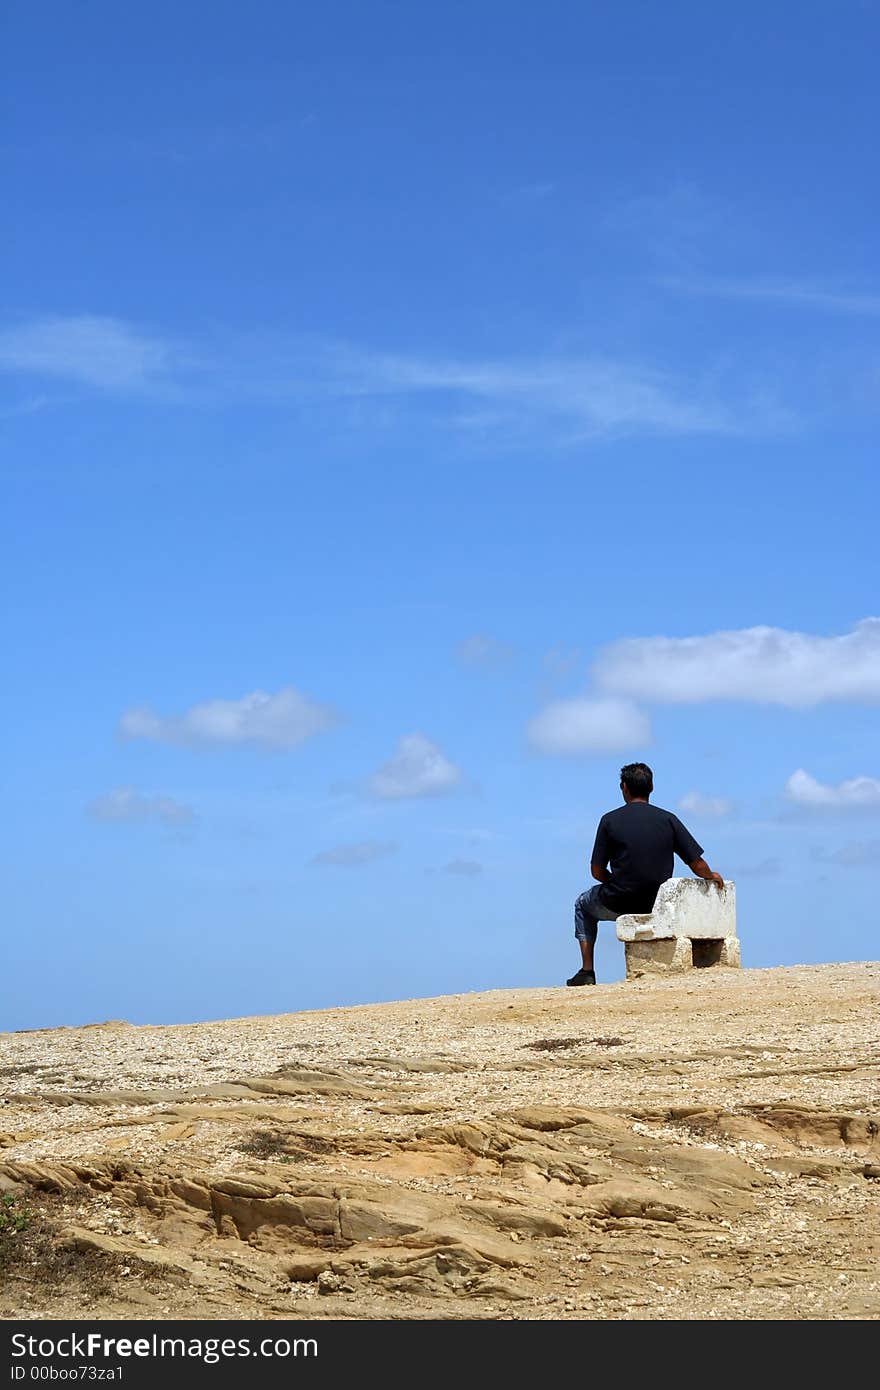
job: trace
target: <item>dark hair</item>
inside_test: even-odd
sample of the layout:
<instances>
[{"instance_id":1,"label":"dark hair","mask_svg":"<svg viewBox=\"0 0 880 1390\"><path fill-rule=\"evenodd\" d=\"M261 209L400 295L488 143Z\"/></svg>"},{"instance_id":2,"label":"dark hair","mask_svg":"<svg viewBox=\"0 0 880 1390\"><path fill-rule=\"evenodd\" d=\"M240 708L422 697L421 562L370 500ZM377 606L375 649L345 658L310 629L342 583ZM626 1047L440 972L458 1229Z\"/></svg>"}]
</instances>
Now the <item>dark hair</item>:
<instances>
[{"instance_id":1,"label":"dark hair","mask_svg":"<svg viewBox=\"0 0 880 1390\"><path fill-rule=\"evenodd\" d=\"M621 768L620 777L622 785L626 787L632 796L638 798L648 798L653 791L653 774L651 768L643 763L632 763Z\"/></svg>"}]
</instances>

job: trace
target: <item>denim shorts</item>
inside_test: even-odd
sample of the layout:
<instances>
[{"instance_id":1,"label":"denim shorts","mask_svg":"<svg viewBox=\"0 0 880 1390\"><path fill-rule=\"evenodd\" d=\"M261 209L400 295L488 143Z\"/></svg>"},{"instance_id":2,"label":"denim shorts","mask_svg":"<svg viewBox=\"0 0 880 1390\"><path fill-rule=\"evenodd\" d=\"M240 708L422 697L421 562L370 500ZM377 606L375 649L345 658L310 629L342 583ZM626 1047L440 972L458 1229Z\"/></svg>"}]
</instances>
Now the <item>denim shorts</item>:
<instances>
[{"instance_id":1,"label":"denim shorts","mask_svg":"<svg viewBox=\"0 0 880 1390\"><path fill-rule=\"evenodd\" d=\"M579 896L575 904L575 936L578 941L596 942L599 921L616 921L620 913L602 903L599 897L601 885L597 884Z\"/></svg>"}]
</instances>

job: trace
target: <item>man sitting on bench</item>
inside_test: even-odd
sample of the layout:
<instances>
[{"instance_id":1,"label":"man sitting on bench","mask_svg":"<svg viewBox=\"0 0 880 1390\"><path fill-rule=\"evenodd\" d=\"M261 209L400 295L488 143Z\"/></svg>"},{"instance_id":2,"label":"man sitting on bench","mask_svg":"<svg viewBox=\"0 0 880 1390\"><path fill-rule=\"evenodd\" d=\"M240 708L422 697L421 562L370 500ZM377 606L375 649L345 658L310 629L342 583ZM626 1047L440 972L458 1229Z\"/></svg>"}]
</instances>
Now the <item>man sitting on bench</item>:
<instances>
[{"instance_id":1,"label":"man sitting on bench","mask_svg":"<svg viewBox=\"0 0 880 1390\"><path fill-rule=\"evenodd\" d=\"M652 769L642 762L622 767L620 784L624 805L601 816L589 867L597 885L578 896L575 905L575 936L581 949L582 967L566 983L570 986L595 985L594 950L599 921L615 921L622 914L651 912L661 883L672 877L676 853L697 876L723 887L724 879L709 868L702 856L703 850L675 814L650 804L653 782Z\"/></svg>"}]
</instances>

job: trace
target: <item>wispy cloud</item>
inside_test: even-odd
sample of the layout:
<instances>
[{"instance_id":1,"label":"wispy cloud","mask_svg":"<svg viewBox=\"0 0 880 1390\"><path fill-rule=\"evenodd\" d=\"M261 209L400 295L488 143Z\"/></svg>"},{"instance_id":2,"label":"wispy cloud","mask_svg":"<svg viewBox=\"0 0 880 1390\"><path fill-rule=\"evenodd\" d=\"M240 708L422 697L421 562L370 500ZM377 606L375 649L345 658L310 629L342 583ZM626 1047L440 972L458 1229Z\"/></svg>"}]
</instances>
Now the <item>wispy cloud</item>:
<instances>
[{"instance_id":1,"label":"wispy cloud","mask_svg":"<svg viewBox=\"0 0 880 1390\"><path fill-rule=\"evenodd\" d=\"M600 650L593 671L597 687L612 695L670 703L696 703L721 699L808 708L827 701L880 702L880 618L866 618L845 634L829 637L764 626L682 638L655 637L620 640Z\"/></svg>"},{"instance_id":2,"label":"wispy cloud","mask_svg":"<svg viewBox=\"0 0 880 1390\"><path fill-rule=\"evenodd\" d=\"M52 397L46 394L27 396L20 400L0 408L0 419L12 419L37 414L57 403Z\"/></svg>"},{"instance_id":3,"label":"wispy cloud","mask_svg":"<svg viewBox=\"0 0 880 1390\"><path fill-rule=\"evenodd\" d=\"M603 221L617 242L628 241L642 254L658 265L676 270L702 263L707 247L716 247L743 234L732 207L706 194L694 184L679 181L667 186L621 196L609 206Z\"/></svg>"},{"instance_id":4,"label":"wispy cloud","mask_svg":"<svg viewBox=\"0 0 880 1390\"><path fill-rule=\"evenodd\" d=\"M193 706L180 715L163 717L148 707L132 709L121 715L119 734L128 739L144 739L186 746L216 747L248 744L278 751L290 750L315 735L330 729L340 722L340 715L329 706L316 702L293 687L287 687L273 694L257 690L236 700L215 699Z\"/></svg>"},{"instance_id":5,"label":"wispy cloud","mask_svg":"<svg viewBox=\"0 0 880 1390\"><path fill-rule=\"evenodd\" d=\"M443 866L443 872L454 876L471 877L479 876L483 871L483 865L478 861L468 859L458 858L450 861Z\"/></svg>"},{"instance_id":6,"label":"wispy cloud","mask_svg":"<svg viewBox=\"0 0 880 1390\"><path fill-rule=\"evenodd\" d=\"M803 769L798 769L789 778L785 787L785 794L788 800L799 806L815 810L853 810L880 809L880 780L864 775L848 779L836 785L821 783Z\"/></svg>"},{"instance_id":7,"label":"wispy cloud","mask_svg":"<svg viewBox=\"0 0 880 1390\"><path fill-rule=\"evenodd\" d=\"M743 427L735 412L715 398L707 386L681 383L656 369L602 358L568 358L505 360L436 360L414 357L376 355L359 359L363 390L443 398L461 408L471 401L494 407L511 426L539 418L564 426L570 439L636 431L666 434L739 434ZM355 377L359 368L356 358L349 361Z\"/></svg>"},{"instance_id":8,"label":"wispy cloud","mask_svg":"<svg viewBox=\"0 0 880 1390\"><path fill-rule=\"evenodd\" d=\"M757 278L667 276L658 281L664 288L693 296L752 301L788 306L793 308L848 315L865 316L880 316L880 292L839 288L812 282L769 278Z\"/></svg>"},{"instance_id":9,"label":"wispy cloud","mask_svg":"<svg viewBox=\"0 0 880 1390\"><path fill-rule=\"evenodd\" d=\"M698 791L692 790L681 797L678 803L679 808L686 813L709 819L720 819L730 814L733 809L733 802L726 797L714 795L706 795Z\"/></svg>"},{"instance_id":10,"label":"wispy cloud","mask_svg":"<svg viewBox=\"0 0 880 1390\"><path fill-rule=\"evenodd\" d=\"M754 394L724 393L708 378L682 378L649 365L600 356L532 356L471 359L387 353L281 335L216 335L201 342L177 340L107 316L49 317L0 329L0 371L38 379L56 379L103 393L154 395L178 401L225 402L231 399L321 407L332 401L360 410L372 402L379 418L407 409L428 411L432 422L471 435L526 440L539 433L543 442L561 444L625 434L732 435L785 428L792 422L786 412Z\"/></svg>"},{"instance_id":11,"label":"wispy cloud","mask_svg":"<svg viewBox=\"0 0 880 1390\"><path fill-rule=\"evenodd\" d=\"M551 197L556 192L557 186L556 182L536 180L532 182L521 184L511 189L502 201L513 203L525 203L542 202Z\"/></svg>"},{"instance_id":12,"label":"wispy cloud","mask_svg":"<svg viewBox=\"0 0 880 1390\"><path fill-rule=\"evenodd\" d=\"M584 654L580 648L560 644L548 650L542 658L542 664L545 671L553 678L563 678L571 674L582 661Z\"/></svg>"},{"instance_id":13,"label":"wispy cloud","mask_svg":"<svg viewBox=\"0 0 880 1390\"><path fill-rule=\"evenodd\" d=\"M646 715L628 700L584 696L550 702L529 724L527 733L530 744L540 753L564 757L586 754L601 754L619 751L636 751L648 745L651 735L650 724Z\"/></svg>"},{"instance_id":14,"label":"wispy cloud","mask_svg":"<svg viewBox=\"0 0 880 1390\"><path fill-rule=\"evenodd\" d=\"M731 875L734 879L745 878L763 878L776 877L781 873L782 867L780 860L776 857L770 856L750 864L741 865L733 869Z\"/></svg>"},{"instance_id":15,"label":"wispy cloud","mask_svg":"<svg viewBox=\"0 0 880 1390\"><path fill-rule=\"evenodd\" d=\"M195 816L191 808L167 796L142 794L132 787L121 787L94 799L86 808L89 815L95 820L114 823L133 822L157 822L167 825L179 826L191 822Z\"/></svg>"},{"instance_id":16,"label":"wispy cloud","mask_svg":"<svg viewBox=\"0 0 880 1390\"><path fill-rule=\"evenodd\" d=\"M474 846L488 844L494 844L505 839L505 834L494 828L490 829L485 827L456 825L436 827L437 832L448 837L453 837Z\"/></svg>"},{"instance_id":17,"label":"wispy cloud","mask_svg":"<svg viewBox=\"0 0 880 1390\"><path fill-rule=\"evenodd\" d=\"M376 771L368 781L367 788L370 795L381 800L397 800L436 796L455 790L462 783L462 771L442 751L434 742L421 733L414 733L400 738L393 756Z\"/></svg>"},{"instance_id":18,"label":"wispy cloud","mask_svg":"<svg viewBox=\"0 0 880 1390\"><path fill-rule=\"evenodd\" d=\"M0 370L21 375L56 378L105 391L138 391L168 382L184 365L184 356L171 344L113 318L87 315L75 317L50 317L0 329Z\"/></svg>"},{"instance_id":19,"label":"wispy cloud","mask_svg":"<svg viewBox=\"0 0 880 1390\"><path fill-rule=\"evenodd\" d=\"M86 135L80 126L71 124L65 130L57 126L45 134L33 133L12 143L9 138L4 139L4 149L13 149L18 156L45 163L47 154L59 162L88 158L117 164L130 172L132 163L144 161L185 165L205 163L209 161L249 161L256 155L279 154L302 141L302 136L318 124L319 112L307 109L300 113L273 120L218 121L210 118L186 123L176 119L164 127L157 110L151 111L149 122L141 132L127 122L119 129L108 123Z\"/></svg>"},{"instance_id":20,"label":"wispy cloud","mask_svg":"<svg viewBox=\"0 0 880 1390\"><path fill-rule=\"evenodd\" d=\"M468 668L488 670L496 670L510 663L514 655L514 648L509 644L486 634L475 634L459 642L455 649L455 657L459 664Z\"/></svg>"},{"instance_id":21,"label":"wispy cloud","mask_svg":"<svg viewBox=\"0 0 880 1390\"><path fill-rule=\"evenodd\" d=\"M398 848L395 842L370 840L356 843L342 844L318 853L309 861L311 865L322 867L341 867L352 868L361 867L394 854Z\"/></svg>"},{"instance_id":22,"label":"wispy cloud","mask_svg":"<svg viewBox=\"0 0 880 1390\"><path fill-rule=\"evenodd\" d=\"M815 856L816 860L846 868L872 868L880 866L880 838L875 840L852 842L833 852L819 850Z\"/></svg>"}]
</instances>

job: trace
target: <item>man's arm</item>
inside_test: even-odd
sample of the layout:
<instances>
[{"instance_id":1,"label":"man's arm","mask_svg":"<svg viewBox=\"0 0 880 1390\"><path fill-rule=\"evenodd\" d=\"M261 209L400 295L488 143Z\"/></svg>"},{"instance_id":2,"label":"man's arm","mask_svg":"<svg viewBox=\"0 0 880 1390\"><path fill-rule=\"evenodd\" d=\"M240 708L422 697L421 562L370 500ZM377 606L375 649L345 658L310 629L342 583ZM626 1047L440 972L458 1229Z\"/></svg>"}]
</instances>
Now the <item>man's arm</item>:
<instances>
[{"instance_id":1,"label":"man's arm","mask_svg":"<svg viewBox=\"0 0 880 1390\"><path fill-rule=\"evenodd\" d=\"M715 883L719 888L723 888L724 884L723 877L718 873L711 870L705 860L701 856L689 864L689 867L694 874L705 880Z\"/></svg>"},{"instance_id":2,"label":"man's arm","mask_svg":"<svg viewBox=\"0 0 880 1390\"><path fill-rule=\"evenodd\" d=\"M609 860L609 851L608 836L605 817L603 816L599 822L590 861L590 870L592 877L601 883L607 882L611 876L606 867Z\"/></svg>"}]
</instances>

